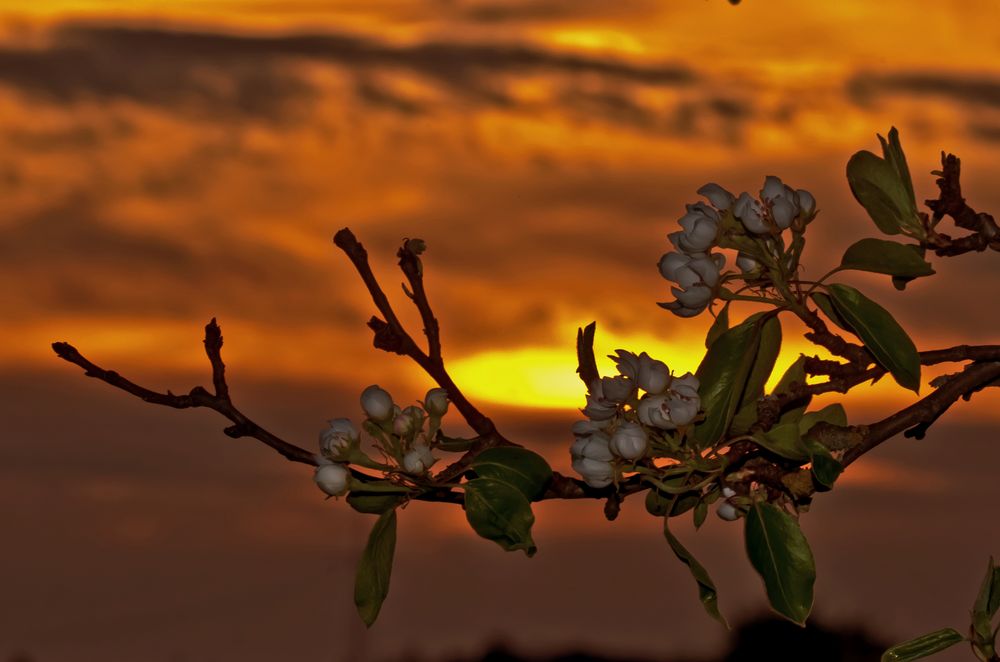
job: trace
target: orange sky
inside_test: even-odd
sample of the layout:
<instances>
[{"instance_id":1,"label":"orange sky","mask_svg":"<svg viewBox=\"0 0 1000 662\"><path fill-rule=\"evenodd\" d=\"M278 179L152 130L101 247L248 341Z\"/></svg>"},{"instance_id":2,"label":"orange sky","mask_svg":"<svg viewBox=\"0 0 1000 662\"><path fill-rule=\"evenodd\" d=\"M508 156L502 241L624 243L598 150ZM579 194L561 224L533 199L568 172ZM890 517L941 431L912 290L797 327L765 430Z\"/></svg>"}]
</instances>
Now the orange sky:
<instances>
[{"instance_id":1,"label":"orange sky","mask_svg":"<svg viewBox=\"0 0 1000 662\"><path fill-rule=\"evenodd\" d=\"M294 424L308 442L324 418L356 414L355 394L368 383L382 383L402 400L418 399L429 383L402 359L373 351L364 321L374 312L350 267L329 240L337 229L349 225L367 246L387 292L405 309L392 256L401 237L423 237L429 294L443 328L446 358L469 394L565 469L566 426L584 400L572 353L576 327L596 319L598 351L647 350L679 372L696 367L708 319L680 320L653 305L670 297L655 265L685 204L706 181L755 192L769 173L815 193L821 210L804 257L808 275L824 273L852 240L876 232L849 194L842 169L854 150L877 148L875 134L899 126L920 199L931 196L939 149L963 157L965 194L977 209L1000 210L1000 32L1000 4L986 0L941 3L771 0L662 2L658 0L379 0L342 2L247 0L132 1L44 0L0 12L0 330L0 373L22 376L42 393L55 378L67 403L101 388L56 361L48 343L67 339L99 363L175 391L206 375L200 340L204 322L215 315L223 327L233 389L281 384L291 392L315 389L330 396L324 409L304 414L301 398L286 406L311 418ZM922 348L996 341L1000 312L981 303L995 296L995 255L933 261L939 274L897 294L883 278L844 277L895 312ZM936 484L924 470L883 458L850 478L859 490ZM886 381L848 401L852 421L861 422L909 401L907 394ZM79 498L120 502L122 478L103 473L97 481L69 472ZM961 409L969 425L998 420L998 394L986 392ZM298 541L309 518L272 505L269 517ZM127 512L108 529L160 540ZM96 395L102 422L120 414L124 398ZM184 430L221 437L207 415ZM786 362L805 348L788 325ZM279 503L303 507L312 495L294 493ZM283 415L262 395L255 402L278 421ZM115 434L111 423L90 433L106 441ZM24 403L25 412L46 410L41 399ZM136 402L136 426L147 412Z\"/></svg>"}]
</instances>

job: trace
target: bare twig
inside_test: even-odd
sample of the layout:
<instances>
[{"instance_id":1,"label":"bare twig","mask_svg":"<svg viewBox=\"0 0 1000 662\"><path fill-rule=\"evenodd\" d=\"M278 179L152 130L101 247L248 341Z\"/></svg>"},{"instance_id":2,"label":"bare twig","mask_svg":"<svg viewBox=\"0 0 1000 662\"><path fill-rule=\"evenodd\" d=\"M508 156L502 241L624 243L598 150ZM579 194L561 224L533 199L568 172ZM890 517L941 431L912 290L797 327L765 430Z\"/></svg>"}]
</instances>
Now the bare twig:
<instances>
[{"instance_id":1,"label":"bare twig","mask_svg":"<svg viewBox=\"0 0 1000 662\"><path fill-rule=\"evenodd\" d=\"M926 201L927 206L933 211L933 217L928 228L928 238L923 247L933 250L939 256L954 256L973 251L980 252L988 249L1000 251L1000 231L993 217L987 213L977 212L967 204L962 194L960 180L961 165L959 157L941 152L942 169L936 182L940 190L938 199ZM936 226L945 216L949 216L959 228L968 230L972 233L956 239L936 231Z\"/></svg>"},{"instance_id":2,"label":"bare twig","mask_svg":"<svg viewBox=\"0 0 1000 662\"><path fill-rule=\"evenodd\" d=\"M222 337L220 329L214 318L205 327L205 348L212 367L215 394L211 394L204 387L196 386L186 395L155 392L134 383L113 371L103 369L87 359L73 346L64 342L53 343L52 348L59 357L84 369L86 376L96 378L148 402L180 409L204 407L217 411L233 423L223 431L231 438L252 437L272 448L291 461L312 465L316 464L315 454L280 438L255 423L236 408L230 398L224 374L224 364L221 357Z\"/></svg>"}]
</instances>

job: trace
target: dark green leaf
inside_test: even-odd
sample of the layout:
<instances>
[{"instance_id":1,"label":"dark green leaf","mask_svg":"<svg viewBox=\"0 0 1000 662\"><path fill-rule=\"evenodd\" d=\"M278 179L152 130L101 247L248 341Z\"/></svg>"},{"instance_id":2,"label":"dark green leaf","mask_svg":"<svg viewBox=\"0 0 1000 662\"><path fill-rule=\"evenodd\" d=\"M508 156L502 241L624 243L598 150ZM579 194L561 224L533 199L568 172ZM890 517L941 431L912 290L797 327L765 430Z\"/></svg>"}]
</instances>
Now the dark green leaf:
<instances>
[{"instance_id":1,"label":"dark green leaf","mask_svg":"<svg viewBox=\"0 0 1000 662\"><path fill-rule=\"evenodd\" d=\"M728 628L728 624L719 609L717 592L714 583L706 570L680 542L669 529L669 518L664 517L664 534L670 547L679 560L687 565L698 586L699 597L707 613L712 617Z\"/></svg>"},{"instance_id":2,"label":"dark green leaf","mask_svg":"<svg viewBox=\"0 0 1000 662\"><path fill-rule=\"evenodd\" d=\"M510 484L517 488L531 501L541 498L552 475L552 470L545 460L538 454L524 448L514 447L494 447L481 452L472 460L471 467L479 477L496 479Z\"/></svg>"},{"instance_id":3,"label":"dark green leaf","mask_svg":"<svg viewBox=\"0 0 1000 662\"><path fill-rule=\"evenodd\" d=\"M910 176L898 138L898 133L893 129L890 133L890 143L879 137L883 147L884 159L868 151L861 151L852 156L847 165L847 177L853 194L882 232L889 234L904 232L923 237L922 225L918 216Z\"/></svg>"},{"instance_id":4,"label":"dark green leaf","mask_svg":"<svg viewBox=\"0 0 1000 662\"><path fill-rule=\"evenodd\" d=\"M888 142L880 134L878 137L882 146L884 159L892 166L904 188L907 199L912 207L916 210L916 200L912 184L912 180L900 141L898 131L895 127L891 127L888 136Z\"/></svg>"},{"instance_id":5,"label":"dark green leaf","mask_svg":"<svg viewBox=\"0 0 1000 662\"><path fill-rule=\"evenodd\" d=\"M965 640L962 635L952 628L946 628L922 636L897 645L886 651L881 658L881 662L907 662L923 658L946 649Z\"/></svg>"},{"instance_id":6,"label":"dark green leaf","mask_svg":"<svg viewBox=\"0 0 1000 662\"><path fill-rule=\"evenodd\" d=\"M665 516L670 508L673 501L673 497L660 492L654 488L650 488L647 492L645 500L645 506L648 512L654 516Z\"/></svg>"},{"instance_id":7,"label":"dark green leaf","mask_svg":"<svg viewBox=\"0 0 1000 662\"><path fill-rule=\"evenodd\" d=\"M394 509L382 514L376 522L370 534L357 569L354 598L358 612L365 624L370 627L375 621L388 593L396 539L396 514Z\"/></svg>"},{"instance_id":8,"label":"dark green leaf","mask_svg":"<svg viewBox=\"0 0 1000 662\"><path fill-rule=\"evenodd\" d=\"M743 434L758 420L757 402L764 394L764 388L773 370L780 348L782 339L781 326L777 316L773 315L760 318L760 336L758 350L754 358L754 362L746 383L743 394L730 428L734 434Z\"/></svg>"},{"instance_id":9,"label":"dark green leaf","mask_svg":"<svg viewBox=\"0 0 1000 662\"><path fill-rule=\"evenodd\" d=\"M348 504L354 509L359 512L369 514L381 514L394 509L405 500L404 496L384 493L374 493L357 491L353 491L348 494L346 499Z\"/></svg>"},{"instance_id":10,"label":"dark green leaf","mask_svg":"<svg viewBox=\"0 0 1000 662\"><path fill-rule=\"evenodd\" d=\"M707 447L721 439L728 429L740 403L760 345L760 315L755 315L721 334L708 350L697 370L697 374L700 384L699 392L702 408L705 412L706 419L696 426L694 436L700 447Z\"/></svg>"},{"instance_id":11,"label":"dark green leaf","mask_svg":"<svg viewBox=\"0 0 1000 662\"><path fill-rule=\"evenodd\" d=\"M914 344L902 327L897 323L890 313L854 288L840 284L832 284L827 287L837 311L878 361L887 369L901 386L919 393L920 381L920 357Z\"/></svg>"},{"instance_id":12,"label":"dark green leaf","mask_svg":"<svg viewBox=\"0 0 1000 662\"><path fill-rule=\"evenodd\" d=\"M706 349L711 347L717 338L729 328L729 304L726 303L714 320L706 336L705 343Z\"/></svg>"},{"instance_id":13,"label":"dark green leaf","mask_svg":"<svg viewBox=\"0 0 1000 662\"><path fill-rule=\"evenodd\" d=\"M844 254L841 264L841 268L872 272L907 278L928 276L935 273L931 265L923 259L918 246L903 244L893 241L870 238L862 239L850 246Z\"/></svg>"},{"instance_id":14,"label":"dark green leaf","mask_svg":"<svg viewBox=\"0 0 1000 662\"><path fill-rule=\"evenodd\" d=\"M806 356L800 355L787 369L773 390L772 395L778 396L788 394L794 384L803 385L807 384L805 369ZM801 404L784 412L779 420L780 423L797 422L811 401L812 395L800 400Z\"/></svg>"},{"instance_id":15,"label":"dark green leaf","mask_svg":"<svg viewBox=\"0 0 1000 662\"><path fill-rule=\"evenodd\" d=\"M450 437L443 434L439 431L436 437L436 447L449 452L463 452L467 451L480 441L479 437L470 438Z\"/></svg>"},{"instance_id":16,"label":"dark green leaf","mask_svg":"<svg viewBox=\"0 0 1000 662\"><path fill-rule=\"evenodd\" d=\"M837 326L842 329L849 332L853 332L847 322L840 315L837 311L830 296L821 292L814 292L811 296L814 302L821 311L825 314L827 318Z\"/></svg>"},{"instance_id":17,"label":"dark green leaf","mask_svg":"<svg viewBox=\"0 0 1000 662\"><path fill-rule=\"evenodd\" d=\"M763 579L771 606L780 614L799 624L803 624L811 611L815 576L814 560L807 541L796 521L778 506L764 502L754 502L747 515L745 526L745 536L746 550L751 563Z\"/></svg>"},{"instance_id":18,"label":"dark green leaf","mask_svg":"<svg viewBox=\"0 0 1000 662\"><path fill-rule=\"evenodd\" d=\"M784 458L805 462L811 456L802 442L798 423L792 422L777 425L765 432L759 432L754 435L754 441L764 448Z\"/></svg>"},{"instance_id":19,"label":"dark green leaf","mask_svg":"<svg viewBox=\"0 0 1000 662\"><path fill-rule=\"evenodd\" d=\"M813 443L808 445L811 455L812 473L813 477L818 484L824 488L828 489L832 488L836 480L843 471L843 467L840 462L833 458L828 449L817 443Z\"/></svg>"},{"instance_id":20,"label":"dark green leaf","mask_svg":"<svg viewBox=\"0 0 1000 662\"><path fill-rule=\"evenodd\" d=\"M528 556L532 556L537 549L531 536L531 530L534 520L529 501L519 489L505 482L489 478L476 478L464 484L466 517L473 529L481 536L495 542L508 551L524 550Z\"/></svg>"},{"instance_id":21,"label":"dark green leaf","mask_svg":"<svg viewBox=\"0 0 1000 662\"><path fill-rule=\"evenodd\" d=\"M977 642L985 648L993 649L994 644L992 626L992 619L1000 608L1000 569L991 556L989 560L986 572L972 610L972 626Z\"/></svg>"},{"instance_id":22,"label":"dark green leaf","mask_svg":"<svg viewBox=\"0 0 1000 662\"><path fill-rule=\"evenodd\" d=\"M847 426L847 415L841 403L833 403L819 410L805 413L799 422L799 428L802 435L806 435L814 425L820 422L824 422L843 427Z\"/></svg>"},{"instance_id":23,"label":"dark green leaf","mask_svg":"<svg viewBox=\"0 0 1000 662\"><path fill-rule=\"evenodd\" d=\"M699 500L699 501L694 509L693 516L693 522L696 529L699 529L704 523L706 519L708 511L708 506L707 502L703 500Z\"/></svg>"}]
</instances>

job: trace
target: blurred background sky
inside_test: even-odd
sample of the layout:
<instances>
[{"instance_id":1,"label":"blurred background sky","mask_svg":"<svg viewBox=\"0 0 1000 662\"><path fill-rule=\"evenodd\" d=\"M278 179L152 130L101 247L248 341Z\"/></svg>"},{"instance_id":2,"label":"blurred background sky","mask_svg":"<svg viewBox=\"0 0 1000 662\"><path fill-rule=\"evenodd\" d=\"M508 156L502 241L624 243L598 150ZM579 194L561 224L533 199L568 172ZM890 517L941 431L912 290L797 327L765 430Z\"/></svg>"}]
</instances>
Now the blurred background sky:
<instances>
[{"instance_id":1,"label":"blurred background sky","mask_svg":"<svg viewBox=\"0 0 1000 662\"><path fill-rule=\"evenodd\" d=\"M852 240L876 233L847 188L843 167L854 150L877 148L876 133L899 127L920 199L935 195L932 171L943 148L962 157L964 191L976 209L1000 210L1000 6L990 0L797 2L793 0L659 0L212 0L156 1L42 0L0 5L0 523L0 657L27 650L39 660L371 660L472 653L500 640L529 653L580 645L605 652L655 656L712 654L724 639L699 607L692 582L637 501L609 524L595 502L539 504L536 558L508 555L470 533L458 508L414 503L403 512L392 591L378 624L364 634L350 602L353 570L371 519L320 497L308 468L286 463L263 446L222 436L223 420L210 412L158 409L92 380L54 357L48 343L68 340L94 361L153 388L178 392L209 380L201 344L203 324L214 315L222 326L231 387L237 406L280 435L310 448L327 418L358 414L357 393L378 382L405 404L423 396L429 381L402 359L372 350L365 320L375 311L347 262L329 240L337 229L349 225L366 245L387 291L398 295L394 251L403 236L427 240L426 277L453 375L508 435L541 451L558 470L569 471L568 429L584 399L574 368L575 328L596 319L599 354L621 347L649 352L679 372L696 367L709 317L680 321L653 304L671 297L655 266L677 219L705 181L756 192L768 173L815 194L821 210L804 257L808 276L824 273ZM963 622L988 556L1000 554L996 470L1000 397L993 391L956 406L922 442L895 440L856 464L804 520L818 563L816 611L827 623L865 624L889 640ZM892 310L923 349L998 341L995 254L933 261L939 274L896 293L883 278L844 277ZM738 527L712 519L697 536L683 523L679 532L715 575L727 614L736 622L766 608L763 590L744 557ZM889 382L847 400L852 422L872 421L910 400ZM785 363L806 348L787 324Z\"/></svg>"}]
</instances>

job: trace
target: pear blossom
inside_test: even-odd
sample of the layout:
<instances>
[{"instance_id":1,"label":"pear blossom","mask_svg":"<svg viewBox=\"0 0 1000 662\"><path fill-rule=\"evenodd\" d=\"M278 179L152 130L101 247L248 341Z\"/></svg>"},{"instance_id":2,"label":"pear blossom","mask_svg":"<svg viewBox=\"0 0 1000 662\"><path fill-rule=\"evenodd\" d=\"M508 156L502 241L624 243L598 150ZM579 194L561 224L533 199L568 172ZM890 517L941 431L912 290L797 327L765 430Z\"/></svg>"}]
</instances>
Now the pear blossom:
<instances>
[{"instance_id":1,"label":"pear blossom","mask_svg":"<svg viewBox=\"0 0 1000 662\"><path fill-rule=\"evenodd\" d=\"M604 398L610 402L619 403L625 403L635 392L636 387L634 381L623 375L612 377L605 377L601 378L601 388Z\"/></svg>"},{"instance_id":2,"label":"pear blossom","mask_svg":"<svg viewBox=\"0 0 1000 662\"><path fill-rule=\"evenodd\" d=\"M742 192L733 205L733 214L744 226L750 232L756 234L770 234L770 229L764 219L764 209L760 202L751 197L748 193Z\"/></svg>"},{"instance_id":3,"label":"pear blossom","mask_svg":"<svg viewBox=\"0 0 1000 662\"><path fill-rule=\"evenodd\" d=\"M608 421L602 421L582 420L574 422L571 429L574 435L578 437L583 436L587 436L596 432L603 431L608 424Z\"/></svg>"},{"instance_id":4,"label":"pear blossom","mask_svg":"<svg viewBox=\"0 0 1000 662\"><path fill-rule=\"evenodd\" d=\"M316 468L314 476L314 480L319 488L324 492L330 496L341 496L349 491L350 479L350 472L341 464L330 463L321 465Z\"/></svg>"},{"instance_id":5,"label":"pear blossom","mask_svg":"<svg viewBox=\"0 0 1000 662\"><path fill-rule=\"evenodd\" d=\"M660 393L669 385L671 378L670 371L666 364L649 356L645 351L638 356L626 350L618 349L615 356L608 356L615 361L620 374L635 381L638 388L648 393Z\"/></svg>"},{"instance_id":6,"label":"pear blossom","mask_svg":"<svg viewBox=\"0 0 1000 662\"><path fill-rule=\"evenodd\" d=\"M571 447L572 467L584 480L590 487L601 488L610 484L614 478L614 468L611 463L614 458L609 446L610 441L607 435L602 432L596 432L590 435L578 438Z\"/></svg>"},{"instance_id":7,"label":"pear blossom","mask_svg":"<svg viewBox=\"0 0 1000 662\"><path fill-rule=\"evenodd\" d=\"M449 401L446 389L442 388L432 388L427 393L423 402L425 410L432 416L441 417L445 415L447 411Z\"/></svg>"},{"instance_id":8,"label":"pear blossom","mask_svg":"<svg viewBox=\"0 0 1000 662\"><path fill-rule=\"evenodd\" d=\"M658 304L681 317L692 317L705 310L715 298L720 280L720 273L725 264L725 258L720 254L691 256L674 253L667 253L660 259L660 270L662 275L678 283L679 287L670 287L676 301Z\"/></svg>"},{"instance_id":9,"label":"pear blossom","mask_svg":"<svg viewBox=\"0 0 1000 662\"><path fill-rule=\"evenodd\" d=\"M738 254L736 260L736 266L740 269L743 274L751 274L759 271L761 267L759 262L751 256L741 251Z\"/></svg>"},{"instance_id":10,"label":"pear blossom","mask_svg":"<svg viewBox=\"0 0 1000 662\"><path fill-rule=\"evenodd\" d=\"M359 441L359 433L350 420L346 418L337 418L328 421L329 427L321 432L319 437L320 449L325 456L335 456Z\"/></svg>"},{"instance_id":11,"label":"pear blossom","mask_svg":"<svg viewBox=\"0 0 1000 662\"><path fill-rule=\"evenodd\" d=\"M402 469L407 473L414 475L421 475L427 473L428 470L436 461L432 454L428 445L423 443L417 443L412 446L410 450L405 453L402 459Z\"/></svg>"},{"instance_id":12,"label":"pear blossom","mask_svg":"<svg viewBox=\"0 0 1000 662\"><path fill-rule=\"evenodd\" d=\"M698 194L706 198L717 210L724 211L730 209L736 199L734 195L719 185L714 183L709 183L696 190Z\"/></svg>"},{"instance_id":13,"label":"pear blossom","mask_svg":"<svg viewBox=\"0 0 1000 662\"><path fill-rule=\"evenodd\" d=\"M740 518L740 513L737 508L727 501L723 501L718 505L716 512L720 518L726 521L734 521Z\"/></svg>"},{"instance_id":14,"label":"pear blossom","mask_svg":"<svg viewBox=\"0 0 1000 662\"><path fill-rule=\"evenodd\" d=\"M605 420L612 418L618 411L619 403L612 401L605 396L603 388L603 383L601 379L596 379L591 383L589 392L586 397L587 404L582 411L586 416L592 420L598 421Z\"/></svg>"},{"instance_id":15,"label":"pear blossom","mask_svg":"<svg viewBox=\"0 0 1000 662\"><path fill-rule=\"evenodd\" d=\"M643 456L648 448L648 436L645 430L641 425L631 422L623 422L610 437L609 448L615 454L627 460L635 460Z\"/></svg>"},{"instance_id":16,"label":"pear blossom","mask_svg":"<svg viewBox=\"0 0 1000 662\"><path fill-rule=\"evenodd\" d=\"M392 398L388 392L376 385L372 385L363 390L361 397L361 404L362 408L368 417L374 421L381 422L387 421L395 414Z\"/></svg>"},{"instance_id":17,"label":"pear blossom","mask_svg":"<svg viewBox=\"0 0 1000 662\"><path fill-rule=\"evenodd\" d=\"M638 416L642 423L648 426L671 430L688 425L693 422L701 407L700 398L697 391L699 385L696 377L689 372L682 377L673 379L668 390L663 394L643 397L639 402L637 410Z\"/></svg>"},{"instance_id":18,"label":"pear blossom","mask_svg":"<svg viewBox=\"0 0 1000 662\"><path fill-rule=\"evenodd\" d=\"M393 420L393 432L397 435L403 437L410 436L417 432L422 428L424 419L424 413L421 408L414 406L408 406L397 414Z\"/></svg>"},{"instance_id":19,"label":"pear blossom","mask_svg":"<svg viewBox=\"0 0 1000 662\"><path fill-rule=\"evenodd\" d=\"M692 205L686 205L687 213L678 221L683 230L668 234L668 240L680 251L690 254L704 253L717 244L720 226L720 218L717 211L704 203L699 202Z\"/></svg>"},{"instance_id":20,"label":"pear blossom","mask_svg":"<svg viewBox=\"0 0 1000 662\"><path fill-rule=\"evenodd\" d=\"M802 189L795 190L796 201L800 209L801 214L807 221L815 215L816 203L814 196L809 191Z\"/></svg>"}]
</instances>

